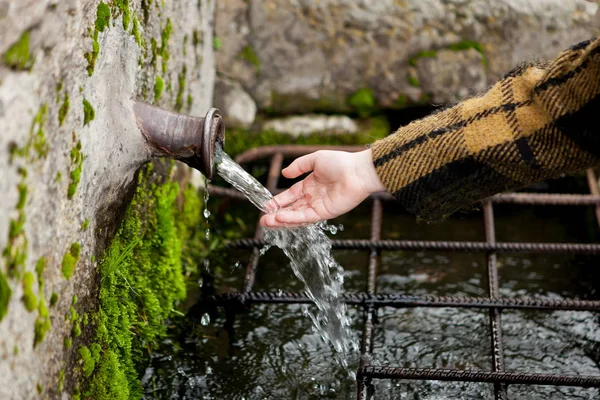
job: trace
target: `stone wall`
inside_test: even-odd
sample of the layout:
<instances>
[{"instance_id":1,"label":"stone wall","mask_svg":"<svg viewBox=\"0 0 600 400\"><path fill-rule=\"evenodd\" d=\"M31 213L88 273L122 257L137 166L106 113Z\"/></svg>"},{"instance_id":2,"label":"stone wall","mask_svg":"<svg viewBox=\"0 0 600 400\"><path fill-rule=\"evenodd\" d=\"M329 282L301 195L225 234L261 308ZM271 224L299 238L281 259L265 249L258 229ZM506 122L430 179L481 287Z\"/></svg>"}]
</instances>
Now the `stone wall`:
<instances>
[{"instance_id":1,"label":"stone wall","mask_svg":"<svg viewBox=\"0 0 600 400\"><path fill-rule=\"evenodd\" d=\"M131 112L132 99L142 100L193 115L203 116L211 105L215 72L212 27L214 1L115 0L104 3L93 0L0 0L0 172L0 252L0 395L1 399L70 398L86 357L76 350L89 339L79 331L97 306L98 289L97 266L113 236L134 189L136 171L151 158Z\"/></svg>"},{"instance_id":2,"label":"stone wall","mask_svg":"<svg viewBox=\"0 0 600 400\"><path fill-rule=\"evenodd\" d=\"M598 5L582 0L443 0L228 0L218 2L216 19L217 53L217 69L222 76L239 82L257 103L259 110L280 113L299 113L319 111L340 112L358 111L364 113L377 108L400 108L423 103L447 104L483 90L520 62L541 57L554 58L561 50L598 33L594 18Z\"/></svg>"}]
</instances>

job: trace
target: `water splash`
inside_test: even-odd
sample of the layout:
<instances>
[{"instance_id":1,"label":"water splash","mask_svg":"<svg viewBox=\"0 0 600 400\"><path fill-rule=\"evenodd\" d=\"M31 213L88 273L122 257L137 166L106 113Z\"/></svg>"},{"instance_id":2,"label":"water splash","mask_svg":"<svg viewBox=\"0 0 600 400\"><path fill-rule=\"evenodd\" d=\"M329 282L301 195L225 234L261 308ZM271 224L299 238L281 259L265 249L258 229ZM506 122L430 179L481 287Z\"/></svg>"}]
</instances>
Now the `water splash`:
<instances>
[{"instance_id":1,"label":"water splash","mask_svg":"<svg viewBox=\"0 0 600 400\"><path fill-rule=\"evenodd\" d=\"M331 255L331 242L323 230L336 234L338 227L333 229L324 222L300 228L265 229L265 240L271 244L281 248L291 262L291 266L295 276L304 283L306 292L317 308L317 314L312 314L306 307L303 311L312 321L315 329L325 341L329 342L340 356L340 362L346 367L349 354L357 351L358 345L349 327L349 320L346 315L346 305L339 299L343 284L343 269L335 261ZM219 175L247 197L260 211L267 212L265 204L274 197L265 187L230 158L221 148L216 148L215 161Z\"/></svg>"},{"instance_id":2,"label":"water splash","mask_svg":"<svg viewBox=\"0 0 600 400\"><path fill-rule=\"evenodd\" d=\"M210 182L209 178L205 178L204 185L204 196L203 198L204 202L204 206L203 215L205 219L207 227L205 233L206 240L209 241L210 239L210 228L208 228L209 224L209 218L211 214L208 208L209 193L209 189L208 189Z\"/></svg>"},{"instance_id":3,"label":"water splash","mask_svg":"<svg viewBox=\"0 0 600 400\"><path fill-rule=\"evenodd\" d=\"M201 325L206 326L208 326L210 323L210 317L208 313L206 313L202 315L201 320Z\"/></svg>"}]
</instances>

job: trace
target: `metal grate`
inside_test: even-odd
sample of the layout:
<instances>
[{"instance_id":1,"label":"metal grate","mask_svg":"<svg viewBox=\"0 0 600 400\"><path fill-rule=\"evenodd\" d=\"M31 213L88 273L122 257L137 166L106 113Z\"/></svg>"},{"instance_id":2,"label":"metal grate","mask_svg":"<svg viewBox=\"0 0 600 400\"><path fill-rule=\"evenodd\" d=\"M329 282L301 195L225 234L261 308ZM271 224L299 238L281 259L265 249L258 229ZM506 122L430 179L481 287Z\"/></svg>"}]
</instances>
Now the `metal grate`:
<instances>
[{"instance_id":1,"label":"metal grate","mask_svg":"<svg viewBox=\"0 0 600 400\"><path fill-rule=\"evenodd\" d=\"M518 384L593 387L600 387L600 376L512 372L505 370L501 310L506 309L526 309L545 310L600 311L600 300L562 300L534 297L509 298L499 296L497 253L539 253L600 254L600 244L496 242L493 204L501 203L540 205L595 206L597 222L600 226L600 194L594 172L588 169L587 176L590 195L565 194L512 193L493 197L484 206L485 242L442 241L381 240L382 202L393 199L387 194L378 194L371 197L372 207L370 240L332 240L333 249L359 249L369 253L368 276L366 292L357 294L344 294L340 298L348 304L362 307L364 321L360 351L361 355L357 373L357 399L368 399L374 391L372 379L432 380L494 383L495 399L507 399L507 384ZM371 364L377 310L381 307L443 307L488 309L492 355L492 371L429 368L409 368L375 365ZM376 280L381 250L429 250L485 253L488 277L488 297L438 296L415 296L400 294L377 295L376 290ZM254 238L238 240L228 244L230 248L250 249L252 253L245 272L244 286L241 291L214 296L211 300L227 308L262 303L311 303L305 293L277 293L252 291L260 256L260 248L264 245L262 228L258 226ZM283 190L277 187L284 157L296 157L321 149L352 151L363 151L365 147L347 146L270 146L252 149L238 156L235 160L241 164L271 157L266 187L274 194ZM242 194L232 189L210 186L210 194L245 200Z\"/></svg>"}]
</instances>

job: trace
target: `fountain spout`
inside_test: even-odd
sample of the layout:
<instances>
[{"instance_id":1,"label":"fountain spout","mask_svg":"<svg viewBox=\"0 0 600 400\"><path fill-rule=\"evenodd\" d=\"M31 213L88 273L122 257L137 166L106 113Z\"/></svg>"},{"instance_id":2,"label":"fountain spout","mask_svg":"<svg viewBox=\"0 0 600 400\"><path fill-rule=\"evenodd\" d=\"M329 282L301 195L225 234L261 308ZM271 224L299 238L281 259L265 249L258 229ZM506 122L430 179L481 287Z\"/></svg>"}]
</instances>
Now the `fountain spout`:
<instances>
[{"instance_id":1,"label":"fountain spout","mask_svg":"<svg viewBox=\"0 0 600 400\"><path fill-rule=\"evenodd\" d=\"M208 179L212 179L214 168L214 157L216 145L224 145L225 135L225 126L219 110L215 108L210 109L205 117L196 117L179 114L141 102L135 102L133 108L138 127L150 146L155 157L170 157L181 161L203 173Z\"/></svg>"}]
</instances>

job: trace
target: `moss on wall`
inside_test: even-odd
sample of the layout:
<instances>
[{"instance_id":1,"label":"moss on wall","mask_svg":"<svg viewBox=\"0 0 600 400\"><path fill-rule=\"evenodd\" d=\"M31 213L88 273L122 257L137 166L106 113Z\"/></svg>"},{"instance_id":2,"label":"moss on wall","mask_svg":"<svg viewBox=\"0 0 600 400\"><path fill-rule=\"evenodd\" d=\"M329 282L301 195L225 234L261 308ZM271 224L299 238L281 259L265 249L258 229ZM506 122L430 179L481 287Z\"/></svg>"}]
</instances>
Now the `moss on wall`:
<instances>
[{"instance_id":1,"label":"moss on wall","mask_svg":"<svg viewBox=\"0 0 600 400\"><path fill-rule=\"evenodd\" d=\"M82 391L83 398L98 399L133 399L141 397L141 386L137 368L165 334L167 327L165 322L179 301L185 298L186 293L182 260L186 252L184 244L200 222L201 203L195 191L188 188L182 192L177 183L168 181L158 182L151 165L139 175L137 189L118 231L99 265L100 278L99 309L90 319L95 331L93 342L87 350L78 350L83 364L82 373L90 377Z\"/></svg>"},{"instance_id":2,"label":"moss on wall","mask_svg":"<svg viewBox=\"0 0 600 400\"><path fill-rule=\"evenodd\" d=\"M31 68L34 60L30 52L30 39L29 32L27 31L20 36L19 40L8 49L4 55L4 61L7 66L15 70L27 70Z\"/></svg>"},{"instance_id":3,"label":"moss on wall","mask_svg":"<svg viewBox=\"0 0 600 400\"><path fill-rule=\"evenodd\" d=\"M260 73L261 67L261 63L259 58L252 46L248 45L241 50L239 56L241 59L246 61L253 65L257 74ZM213 46L214 48L214 43Z\"/></svg>"},{"instance_id":4,"label":"moss on wall","mask_svg":"<svg viewBox=\"0 0 600 400\"><path fill-rule=\"evenodd\" d=\"M361 88L352 94L348 99L348 104L358 113L360 117L365 118L371 115L375 111L376 107L376 103L374 95L372 90L368 88Z\"/></svg>"}]
</instances>

